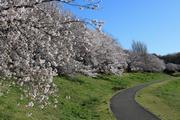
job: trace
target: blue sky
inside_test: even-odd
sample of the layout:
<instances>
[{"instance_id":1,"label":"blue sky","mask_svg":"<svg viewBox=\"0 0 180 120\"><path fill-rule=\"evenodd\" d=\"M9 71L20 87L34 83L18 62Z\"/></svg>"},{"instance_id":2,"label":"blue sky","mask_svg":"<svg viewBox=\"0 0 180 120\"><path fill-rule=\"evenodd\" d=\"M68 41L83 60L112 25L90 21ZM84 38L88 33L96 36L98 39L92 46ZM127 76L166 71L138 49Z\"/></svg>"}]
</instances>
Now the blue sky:
<instances>
[{"instance_id":1,"label":"blue sky","mask_svg":"<svg viewBox=\"0 0 180 120\"><path fill-rule=\"evenodd\" d=\"M99 19L105 21L105 24L103 30L111 35L116 38L123 48L129 49L131 46L132 40L136 40L144 42L148 46L148 50L150 53L165 54L177 52L180 52L180 0L102 0L100 7L97 11L85 10L82 11L76 8L72 7L64 7L70 9L77 16L81 18Z\"/></svg>"}]
</instances>

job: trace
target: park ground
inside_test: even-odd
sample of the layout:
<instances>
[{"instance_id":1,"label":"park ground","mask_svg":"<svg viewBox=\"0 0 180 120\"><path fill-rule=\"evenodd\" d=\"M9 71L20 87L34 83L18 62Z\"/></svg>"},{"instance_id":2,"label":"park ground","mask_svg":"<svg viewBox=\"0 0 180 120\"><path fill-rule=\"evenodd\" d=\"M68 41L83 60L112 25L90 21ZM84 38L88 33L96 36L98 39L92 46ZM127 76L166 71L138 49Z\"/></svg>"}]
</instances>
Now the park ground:
<instances>
[{"instance_id":1,"label":"park ground","mask_svg":"<svg viewBox=\"0 0 180 120\"><path fill-rule=\"evenodd\" d=\"M20 99L22 94L23 94L22 90L19 86L13 85L8 85L8 82L1 81L0 88L0 119L3 120L63 120L85 120L83 119L90 120L116 120L112 114L109 109L109 101L112 96L118 91L144 83L157 80L163 80L169 82L168 81L172 80L172 84L165 86L165 88L161 87L161 91L155 93L159 96L165 96L161 98L173 103L174 109L178 111L180 108L180 103L177 103L179 99L177 95L180 91L180 86L176 89L177 85L175 84L180 84L180 81L174 80L178 78L161 73L125 73L121 76L113 75L101 75L95 78L79 75L72 77L62 76L64 77L55 77L54 80L59 90L58 94L58 103L56 108L53 103L49 105L42 110L40 106L37 104L32 108L25 107L31 100L26 98ZM169 92L173 91L173 95L178 98L174 99L168 95L166 100L166 95L163 95L164 91L165 93L167 88ZM53 98L50 98L50 102L54 100ZM169 104L163 101L163 105L165 104ZM172 87L174 84L176 87Z\"/></svg>"},{"instance_id":2,"label":"park ground","mask_svg":"<svg viewBox=\"0 0 180 120\"><path fill-rule=\"evenodd\" d=\"M157 116L162 120L180 120L180 77L176 77L179 76L179 73L175 73L177 74L174 74L175 78L170 79L166 81L160 82L162 83L155 84L143 89L137 93L136 97L136 101L139 103L149 111L153 113Z\"/></svg>"}]
</instances>

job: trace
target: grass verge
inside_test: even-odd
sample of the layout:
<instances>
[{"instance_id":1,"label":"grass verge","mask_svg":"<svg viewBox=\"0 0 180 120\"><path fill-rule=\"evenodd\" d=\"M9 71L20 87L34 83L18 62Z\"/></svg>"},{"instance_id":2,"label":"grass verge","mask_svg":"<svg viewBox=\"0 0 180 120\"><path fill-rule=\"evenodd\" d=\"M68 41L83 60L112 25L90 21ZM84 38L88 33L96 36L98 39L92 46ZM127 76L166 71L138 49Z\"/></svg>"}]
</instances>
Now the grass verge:
<instances>
[{"instance_id":1,"label":"grass verge","mask_svg":"<svg viewBox=\"0 0 180 120\"><path fill-rule=\"evenodd\" d=\"M110 112L108 108L109 100L115 92L119 90L128 88L136 85L154 80L160 80L169 78L169 76L164 74L158 73L129 73L122 76L110 75L101 75L95 78L88 77L80 75L76 75L75 77L55 77L54 80L56 84L59 89L58 97L59 103L56 109L52 104L42 110L39 105L35 105L34 107L30 109L24 106L31 100L27 99L28 98L20 99L21 93L22 95L22 90L17 86L10 86L7 92L5 89L7 85L3 83L0 86L0 120L114 120L114 118ZM33 113L31 117L27 117L29 113Z\"/></svg>"},{"instance_id":2,"label":"grass verge","mask_svg":"<svg viewBox=\"0 0 180 120\"><path fill-rule=\"evenodd\" d=\"M180 120L180 78L172 78L167 81L149 86L150 87L145 88L136 94L136 101L138 102L147 109L159 117L160 119L165 120Z\"/></svg>"}]
</instances>

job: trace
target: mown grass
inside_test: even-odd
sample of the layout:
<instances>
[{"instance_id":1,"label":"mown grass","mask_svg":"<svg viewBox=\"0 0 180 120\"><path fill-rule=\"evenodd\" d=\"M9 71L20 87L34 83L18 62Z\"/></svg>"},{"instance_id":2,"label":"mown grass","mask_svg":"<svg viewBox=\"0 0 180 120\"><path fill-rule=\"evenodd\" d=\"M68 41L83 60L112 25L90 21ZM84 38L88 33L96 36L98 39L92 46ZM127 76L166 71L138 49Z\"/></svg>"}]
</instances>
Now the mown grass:
<instances>
[{"instance_id":1,"label":"mown grass","mask_svg":"<svg viewBox=\"0 0 180 120\"><path fill-rule=\"evenodd\" d=\"M30 100L25 97L22 101L20 98L21 94L23 94L21 89L17 86L10 86L8 92L4 89L8 86L4 84L0 84L0 120L114 120L113 116L109 110L109 100L116 91L123 89L154 80L165 79L170 76L164 74L158 73L129 73L122 76L110 75L101 75L95 78L88 77L80 75L76 75L75 77L55 77L54 80L59 90L58 94L58 98L59 102L57 108L54 108L54 105L50 105L42 110L37 103L33 108L24 107ZM32 117L27 117L27 113L32 113Z\"/></svg>"},{"instance_id":2,"label":"mown grass","mask_svg":"<svg viewBox=\"0 0 180 120\"><path fill-rule=\"evenodd\" d=\"M180 120L180 78L172 78L167 81L160 83L152 85L149 87L142 90L137 94L136 99L140 104L159 117L160 119L165 120Z\"/></svg>"}]
</instances>

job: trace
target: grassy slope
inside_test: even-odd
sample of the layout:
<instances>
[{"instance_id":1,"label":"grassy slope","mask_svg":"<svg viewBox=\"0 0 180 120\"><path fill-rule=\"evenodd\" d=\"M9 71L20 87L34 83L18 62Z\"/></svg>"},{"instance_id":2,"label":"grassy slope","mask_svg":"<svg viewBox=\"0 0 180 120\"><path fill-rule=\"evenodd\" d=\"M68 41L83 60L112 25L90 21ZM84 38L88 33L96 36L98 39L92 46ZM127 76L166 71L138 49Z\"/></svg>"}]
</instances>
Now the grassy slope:
<instances>
[{"instance_id":1,"label":"grassy slope","mask_svg":"<svg viewBox=\"0 0 180 120\"><path fill-rule=\"evenodd\" d=\"M173 79L160 83L156 84L142 90L137 94L136 99L138 102L150 111L151 111L158 116L163 120L180 120L180 78L174 78L174 81Z\"/></svg>"},{"instance_id":2,"label":"grassy slope","mask_svg":"<svg viewBox=\"0 0 180 120\"><path fill-rule=\"evenodd\" d=\"M20 96L23 92L16 86L11 86L8 95L5 92L6 84L1 84L0 86L0 120L60 120L84 120L82 119L91 120L115 120L109 111L108 106L109 100L114 93L118 90L126 88L142 83L154 80L164 79L170 77L164 74L152 73L132 73L130 74L124 74L123 77L115 76L100 76L96 78L92 78L79 75L73 78L61 77L54 77L55 82L59 89L59 103L56 109L51 105L43 110L42 111L38 105L30 109L25 107L25 103L28 103L29 100L27 99L20 100ZM30 112L34 113L28 119L27 115ZM3 96L1 93L5 94ZM20 105L18 106L18 102ZM69 98L70 95L70 100Z\"/></svg>"}]
</instances>

